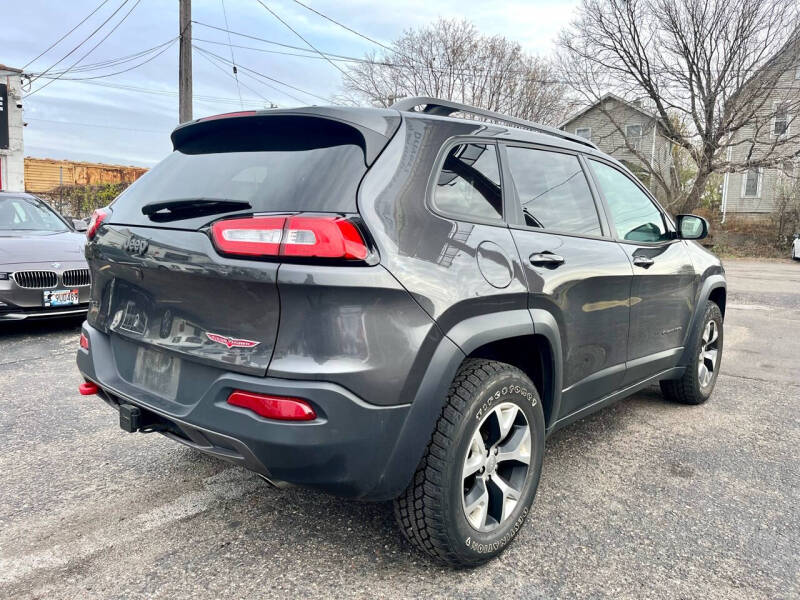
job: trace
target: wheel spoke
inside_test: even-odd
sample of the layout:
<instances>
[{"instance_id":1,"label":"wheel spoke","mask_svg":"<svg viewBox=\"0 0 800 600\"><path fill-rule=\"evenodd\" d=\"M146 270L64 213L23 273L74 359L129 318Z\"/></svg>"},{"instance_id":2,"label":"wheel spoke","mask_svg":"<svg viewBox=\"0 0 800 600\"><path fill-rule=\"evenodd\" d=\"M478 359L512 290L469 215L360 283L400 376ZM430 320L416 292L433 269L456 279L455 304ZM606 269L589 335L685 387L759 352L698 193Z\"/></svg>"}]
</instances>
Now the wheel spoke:
<instances>
[{"instance_id":1,"label":"wheel spoke","mask_svg":"<svg viewBox=\"0 0 800 600\"><path fill-rule=\"evenodd\" d=\"M704 362L701 362L698 368L698 378L699 376L701 386L706 386L710 377L710 373L707 367Z\"/></svg>"},{"instance_id":2,"label":"wheel spoke","mask_svg":"<svg viewBox=\"0 0 800 600\"><path fill-rule=\"evenodd\" d=\"M706 350L703 354L703 359L709 363L710 363L710 370L712 371L716 368L716 364L718 356L718 352L717 348L712 350Z\"/></svg>"},{"instance_id":3,"label":"wheel spoke","mask_svg":"<svg viewBox=\"0 0 800 600\"><path fill-rule=\"evenodd\" d=\"M467 457L464 464L463 471L463 478L465 479L479 470L485 464L486 456L486 449L479 430L474 433L471 441L470 446L467 452Z\"/></svg>"},{"instance_id":4,"label":"wheel spoke","mask_svg":"<svg viewBox=\"0 0 800 600\"><path fill-rule=\"evenodd\" d=\"M506 404L497 407L495 410L500 430L500 436L497 442L499 445L506 439L516 419L519 409L516 405L510 404Z\"/></svg>"},{"instance_id":5,"label":"wheel spoke","mask_svg":"<svg viewBox=\"0 0 800 600\"><path fill-rule=\"evenodd\" d=\"M501 444L498 449L499 450L496 459L498 463L514 460L526 464L530 464L531 452L531 442L530 429L527 427L517 427L512 433L505 443Z\"/></svg>"},{"instance_id":6,"label":"wheel spoke","mask_svg":"<svg viewBox=\"0 0 800 600\"><path fill-rule=\"evenodd\" d=\"M488 513L489 503L489 495L483 478L476 478L475 484L466 496L464 500L464 509L468 520L474 528L479 529L485 527Z\"/></svg>"},{"instance_id":7,"label":"wheel spoke","mask_svg":"<svg viewBox=\"0 0 800 600\"><path fill-rule=\"evenodd\" d=\"M716 341L718 337L718 329L715 321L709 321L709 336L706 342L707 345L712 343Z\"/></svg>"},{"instance_id":8,"label":"wheel spoke","mask_svg":"<svg viewBox=\"0 0 800 600\"><path fill-rule=\"evenodd\" d=\"M490 481L499 489L502 494L502 503L501 516L499 520L501 524L514 509L520 498L520 491L511 486L510 484L497 474L491 476Z\"/></svg>"}]
</instances>

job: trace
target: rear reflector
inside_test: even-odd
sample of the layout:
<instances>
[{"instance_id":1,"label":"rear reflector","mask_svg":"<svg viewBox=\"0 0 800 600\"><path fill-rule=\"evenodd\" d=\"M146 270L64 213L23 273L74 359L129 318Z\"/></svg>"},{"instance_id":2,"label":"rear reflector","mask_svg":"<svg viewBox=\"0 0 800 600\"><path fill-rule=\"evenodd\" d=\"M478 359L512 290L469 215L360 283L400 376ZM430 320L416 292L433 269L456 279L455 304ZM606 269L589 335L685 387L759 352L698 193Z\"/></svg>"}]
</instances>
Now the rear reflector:
<instances>
[{"instance_id":1,"label":"rear reflector","mask_svg":"<svg viewBox=\"0 0 800 600\"><path fill-rule=\"evenodd\" d=\"M281 256L362 260L367 258L369 251L361 234L355 225L346 218L335 216L297 216L270 216L221 220L212 225L212 238L218 250L225 254L245 256Z\"/></svg>"},{"instance_id":2,"label":"rear reflector","mask_svg":"<svg viewBox=\"0 0 800 600\"><path fill-rule=\"evenodd\" d=\"M265 418L290 421L307 421L315 419L317 415L309 403L304 400L298 398L275 396L237 390L230 394L227 400L228 404L248 409Z\"/></svg>"},{"instance_id":3,"label":"rear reflector","mask_svg":"<svg viewBox=\"0 0 800 600\"><path fill-rule=\"evenodd\" d=\"M93 395L98 393L99 389L97 385L91 382L85 382L80 384L78 390L80 394L85 396L89 395Z\"/></svg>"},{"instance_id":4,"label":"rear reflector","mask_svg":"<svg viewBox=\"0 0 800 600\"><path fill-rule=\"evenodd\" d=\"M79 345L80 343L80 348L87 350L89 350L89 341L87 337L84 333L81 333L80 336Z\"/></svg>"}]
</instances>

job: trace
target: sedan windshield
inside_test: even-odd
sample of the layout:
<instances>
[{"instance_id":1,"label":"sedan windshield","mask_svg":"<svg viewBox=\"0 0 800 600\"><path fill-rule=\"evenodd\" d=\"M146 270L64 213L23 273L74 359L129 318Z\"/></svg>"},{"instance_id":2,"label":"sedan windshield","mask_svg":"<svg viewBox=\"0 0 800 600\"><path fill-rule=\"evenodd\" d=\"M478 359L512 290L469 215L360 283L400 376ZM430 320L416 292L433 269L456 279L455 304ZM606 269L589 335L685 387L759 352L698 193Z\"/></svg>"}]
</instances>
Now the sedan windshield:
<instances>
[{"instance_id":1,"label":"sedan windshield","mask_svg":"<svg viewBox=\"0 0 800 600\"><path fill-rule=\"evenodd\" d=\"M0 231L14 230L19 231L37 231L60 232L69 231L68 226L43 202L35 198L13 197L0 197Z\"/></svg>"}]
</instances>

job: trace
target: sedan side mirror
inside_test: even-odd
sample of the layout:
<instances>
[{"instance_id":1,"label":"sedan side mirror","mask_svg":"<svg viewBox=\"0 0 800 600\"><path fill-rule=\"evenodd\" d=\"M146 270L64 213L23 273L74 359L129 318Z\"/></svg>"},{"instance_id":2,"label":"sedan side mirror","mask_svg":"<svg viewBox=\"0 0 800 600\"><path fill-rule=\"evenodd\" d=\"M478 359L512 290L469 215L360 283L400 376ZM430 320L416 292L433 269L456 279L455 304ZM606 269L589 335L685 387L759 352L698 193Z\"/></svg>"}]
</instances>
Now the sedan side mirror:
<instances>
[{"instance_id":1,"label":"sedan side mirror","mask_svg":"<svg viewBox=\"0 0 800 600\"><path fill-rule=\"evenodd\" d=\"M78 232L85 232L88 228L87 224L84 220L80 219L73 219L72 222L74 229Z\"/></svg>"},{"instance_id":2,"label":"sedan side mirror","mask_svg":"<svg viewBox=\"0 0 800 600\"><path fill-rule=\"evenodd\" d=\"M688 214L690 215L677 215L677 224L678 234L681 239L694 240L699 240L707 237L709 230L708 222L703 218L699 216Z\"/></svg>"}]
</instances>

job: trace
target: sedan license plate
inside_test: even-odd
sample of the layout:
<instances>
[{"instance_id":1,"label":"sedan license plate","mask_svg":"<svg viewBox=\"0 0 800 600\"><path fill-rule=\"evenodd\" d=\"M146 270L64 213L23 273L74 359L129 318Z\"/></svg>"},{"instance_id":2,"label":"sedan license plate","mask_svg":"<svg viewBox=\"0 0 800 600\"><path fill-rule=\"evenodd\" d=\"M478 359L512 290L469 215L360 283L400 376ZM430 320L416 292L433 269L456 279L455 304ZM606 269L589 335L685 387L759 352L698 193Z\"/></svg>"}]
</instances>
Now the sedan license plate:
<instances>
[{"instance_id":1,"label":"sedan license plate","mask_svg":"<svg viewBox=\"0 0 800 600\"><path fill-rule=\"evenodd\" d=\"M77 289L64 289L60 290L47 290L43 292L43 307L56 307L77 305L79 302L79 293Z\"/></svg>"},{"instance_id":2,"label":"sedan license plate","mask_svg":"<svg viewBox=\"0 0 800 600\"><path fill-rule=\"evenodd\" d=\"M145 347L138 347L132 379L132 383L145 389L163 398L176 399L180 373L180 359L169 354Z\"/></svg>"}]
</instances>

